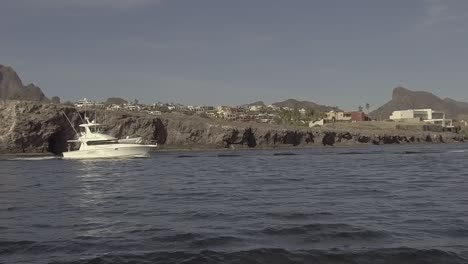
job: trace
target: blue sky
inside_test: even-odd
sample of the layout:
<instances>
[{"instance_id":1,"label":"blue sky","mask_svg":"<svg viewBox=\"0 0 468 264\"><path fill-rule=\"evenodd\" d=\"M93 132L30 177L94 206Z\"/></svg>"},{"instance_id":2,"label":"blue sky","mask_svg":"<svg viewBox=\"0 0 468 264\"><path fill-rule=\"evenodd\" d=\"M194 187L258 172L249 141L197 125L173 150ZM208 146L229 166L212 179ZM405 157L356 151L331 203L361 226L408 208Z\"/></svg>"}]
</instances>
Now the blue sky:
<instances>
[{"instance_id":1,"label":"blue sky","mask_svg":"<svg viewBox=\"0 0 468 264\"><path fill-rule=\"evenodd\" d=\"M368 102L376 108L390 99L392 88L401 85L413 90L426 90L441 96L468 102L468 1L460 0L132 0L0 0L0 23L2 30L0 37L0 64L9 65L15 68L25 83L32 82L41 87L48 96L58 95L64 100L74 100L84 97L100 100L113 96L139 100L143 102L170 101L188 104L241 104L259 100L269 103L290 98L307 100L352 110Z\"/></svg>"}]
</instances>

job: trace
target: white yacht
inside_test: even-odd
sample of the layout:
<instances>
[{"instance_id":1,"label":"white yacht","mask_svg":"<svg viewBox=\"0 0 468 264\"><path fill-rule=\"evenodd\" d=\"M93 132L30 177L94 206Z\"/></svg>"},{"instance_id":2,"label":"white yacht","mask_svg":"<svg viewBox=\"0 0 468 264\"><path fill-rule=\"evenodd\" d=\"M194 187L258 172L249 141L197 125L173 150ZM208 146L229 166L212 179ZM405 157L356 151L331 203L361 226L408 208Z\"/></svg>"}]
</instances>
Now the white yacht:
<instances>
[{"instance_id":1,"label":"white yacht","mask_svg":"<svg viewBox=\"0 0 468 264\"><path fill-rule=\"evenodd\" d=\"M117 138L104 134L105 125L90 122L89 119L85 118L85 123L80 125L80 134L76 131L78 139L74 140L68 140L69 143L79 143L80 145L79 150L69 151L63 153L63 159L88 159L111 158L121 158L144 157L148 157L150 152L155 149L158 145L144 145L141 138L129 138L118 140Z\"/></svg>"}]
</instances>

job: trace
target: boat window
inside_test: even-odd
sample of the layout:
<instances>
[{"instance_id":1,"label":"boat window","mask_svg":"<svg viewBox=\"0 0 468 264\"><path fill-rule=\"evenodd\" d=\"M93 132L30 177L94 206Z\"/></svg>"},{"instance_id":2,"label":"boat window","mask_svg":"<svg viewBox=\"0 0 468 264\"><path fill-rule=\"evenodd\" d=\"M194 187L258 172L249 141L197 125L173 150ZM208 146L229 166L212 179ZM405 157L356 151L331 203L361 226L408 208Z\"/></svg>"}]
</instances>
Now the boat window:
<instances>
[{"instance_id":1,"label":"boat window","mask_svg":"<svg viewBox=\"0 0 468 264\"><path fill-rule=\"evenodd\" d=\"M107 129L103 126L90 126L89 128L91 133L104 133L106 130Z\"/></svg>"},{"instance_id":2,"label":"boat window","mask_svg":"<svg viewBox=\"0 0 468 264\"><path fill-rule=\"evenodd\" d=\"M98 141L89 141L88 140L87 145L103 145L111 144L115 144L119 143L115 140L100 140Z\"/></svg>"}]
</instances>

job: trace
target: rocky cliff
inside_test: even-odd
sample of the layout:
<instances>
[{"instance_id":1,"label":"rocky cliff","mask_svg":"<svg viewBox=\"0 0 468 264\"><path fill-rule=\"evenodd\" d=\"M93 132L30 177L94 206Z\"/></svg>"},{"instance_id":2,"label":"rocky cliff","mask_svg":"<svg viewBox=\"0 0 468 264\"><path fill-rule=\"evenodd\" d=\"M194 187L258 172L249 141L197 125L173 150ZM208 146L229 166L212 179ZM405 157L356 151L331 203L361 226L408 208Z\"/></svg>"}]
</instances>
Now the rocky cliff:
<instances>
[{"instance_id":1,"label":"rocky cliff","mask_svg":"<svg viewBox=\"0 0 468 264\"><path fill-rule=\"evenodd\" d=\"M155 116L144 113L139 113L112 111L102 112L88 113L92 120L97 115L98 122L108 124L110 134L119 138L127 136L141 136L146 140L156 141L163 148L259 148L356 144L393 144L462 142L464 137L453 133L414 132L393 130L327 129L313 129L294 127L284 127L253 123L240 123L174 114ZM75 108L62 105L0 100L0 119L4 122L0 123L0 152L9 153L19 153L50 152L59 154L66 149L66 140L75 138L75 133L66 119L65 114L76 128L80 123L84 112L78 112Z\"/></svg>"},{"instance_id":2,"label":"rocky cliff","mask_svg":"<svg viewBox=\"0 0 468 264\"><path fill-rule=\"evenodd\" d=\"M41 89L33 84L30 84L24 87L21 80L15 71L10 67L0 65L0 99L9 99L20 100L35 101L48 102L49 100L44 94Z\"/></svg>"}]
</instances>

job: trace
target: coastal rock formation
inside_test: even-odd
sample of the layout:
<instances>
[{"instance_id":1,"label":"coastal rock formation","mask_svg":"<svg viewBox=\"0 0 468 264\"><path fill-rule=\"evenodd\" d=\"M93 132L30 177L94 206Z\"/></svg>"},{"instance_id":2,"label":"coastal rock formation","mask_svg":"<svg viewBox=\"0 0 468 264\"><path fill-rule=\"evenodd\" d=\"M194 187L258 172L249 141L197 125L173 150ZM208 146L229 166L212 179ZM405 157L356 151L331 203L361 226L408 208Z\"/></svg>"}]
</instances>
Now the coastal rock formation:
<instances>
[{"instance_id":1,"label":"coastal rock formation","mask_svg":"<svg viewBox=\"0 0 468 264\"><path fill-rule=\"evenodd\" d=\"M432 108L432 109L445 112L449 118L455 118L459 115L464 114L468 114L468 103L459 102L449 98L443 99L440 98L431 93L423 91L411 91L402 87L398 87L393 90L392 100L369 114L374 118L380 120L389 118L393 111L409 109L423 109Z\"/></svg>"},{"instance_id":2,"label":"coastal rock formation","mask_svg":"<svg viewBox=\"0 0 468 264\"><path fill-rule=\"evenodd\" d=\"M92 121L97 118L97 122L108 124L109 134L119 138L139 136L148 141L156 141L162 149L239 148L264 148L347 145L362 144L399 144L464 142L464 136L460 134L402 130L338 129L325 128L321 129L314 129L299 127L284 127L272 125L252 123L230 122L180 114L166 114L159 116L155 116L145 113L118 111L98 111L87 113ZM0 152L7 153L24 153L47 152L58 154L66 150L67 146L66 140L75 138L75 132L68 122L67 117L76 129L84 116L84 112L79 112L71 106L20 101L10 101L0 100L0 118L3 122L0 126Z\"/></svg>"},{"instance_id":3,"label":"coastal rock formation","mask_svg":"<svg viewBox=\"0 0 468 264\"><path fill-rule=\"evenodd\" d=\"M18 100L35 101L48 102L49 100L44 94L41 89L33 84L30 84L24 87L21 80L15 71L10 67L0 65L0 99L11 99Z\"/></svg>"}]
</instances>

